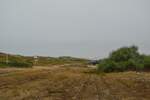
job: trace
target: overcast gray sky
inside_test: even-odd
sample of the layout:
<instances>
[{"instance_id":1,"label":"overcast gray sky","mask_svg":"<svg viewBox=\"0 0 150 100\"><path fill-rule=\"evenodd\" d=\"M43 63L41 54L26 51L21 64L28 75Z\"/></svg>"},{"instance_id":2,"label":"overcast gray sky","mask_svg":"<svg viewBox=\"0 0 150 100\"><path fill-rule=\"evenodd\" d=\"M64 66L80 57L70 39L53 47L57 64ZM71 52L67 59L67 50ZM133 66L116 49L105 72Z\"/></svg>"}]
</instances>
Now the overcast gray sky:
<instances>
[{"instance_id":1,"label":"overcast gray sky","mask_svg":"<svg viewBox=\"0 0 150 100\"><path fill-rule=\"evenodd\" d=\"M114 50L119 47L132 45L133 44L137 45L142 53L150 54L150 0L0 0L0 51L18 54L29 55L59 56L73 56L77 57L98 58L106 57L110 51Z\"/></svg>"}]
</instances>

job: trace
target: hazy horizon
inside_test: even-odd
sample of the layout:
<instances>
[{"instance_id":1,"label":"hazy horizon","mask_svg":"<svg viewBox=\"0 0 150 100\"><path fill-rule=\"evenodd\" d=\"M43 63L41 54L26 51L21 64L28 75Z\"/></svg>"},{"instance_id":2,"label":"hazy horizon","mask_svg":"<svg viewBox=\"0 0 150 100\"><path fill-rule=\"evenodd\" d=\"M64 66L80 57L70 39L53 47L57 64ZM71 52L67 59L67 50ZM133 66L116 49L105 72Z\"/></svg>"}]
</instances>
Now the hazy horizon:
<instances>
[{"instance_id":1,"label":"hazy horizon","mask_svg":"<svg viewBox=\"0 0 150 100\"><path fill-rule=\"evenodd\" d=\"M111 51L121 47L126 46L137 45L141 53L150 54L150 38L150 1L148 0L87 0L0 0L0 37L0 52L5 52L17 54L28 55L53 56L51 57L64 56L69 56L85 58L102 58L108 56Z\"/></svg>"}]
</instances>

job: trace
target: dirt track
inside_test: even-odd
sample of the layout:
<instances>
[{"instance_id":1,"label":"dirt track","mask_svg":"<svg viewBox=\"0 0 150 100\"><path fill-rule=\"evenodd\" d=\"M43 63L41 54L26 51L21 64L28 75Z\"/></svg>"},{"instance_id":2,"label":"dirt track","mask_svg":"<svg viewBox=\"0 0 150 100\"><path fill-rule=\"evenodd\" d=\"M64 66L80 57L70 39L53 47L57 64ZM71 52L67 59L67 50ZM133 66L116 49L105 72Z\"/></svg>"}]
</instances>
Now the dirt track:
<instances>
[{"instance_id":1,"label":"dirt track","mask_svg":"<svg viewBox=\"0 0 150 100\"><path fill-rule=\"evenodd\" d=\"M55 67L57 66L49 68L50 67L38 67L31 69L0 69L0 100L150 100L150 73L140 73L140 74L133 72L116 73L104 74L100 74L100 75L88 73L90 69L88 68L71 68L63 66L64 67Z\"/></svg>"}]
</instances>

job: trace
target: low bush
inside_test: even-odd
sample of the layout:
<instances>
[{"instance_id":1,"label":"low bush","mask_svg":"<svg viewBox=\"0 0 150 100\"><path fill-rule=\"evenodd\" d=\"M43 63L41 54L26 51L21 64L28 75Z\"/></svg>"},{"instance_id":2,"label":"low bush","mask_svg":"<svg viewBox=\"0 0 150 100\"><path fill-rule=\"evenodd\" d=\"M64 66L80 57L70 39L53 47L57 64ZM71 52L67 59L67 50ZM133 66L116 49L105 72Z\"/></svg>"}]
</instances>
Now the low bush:
<instances>
[{"instance_id":1,"label":"low bush","mask_svg":"<svg viewBox=\"0 0 150 100\"><path fill-rule=\"evenodd\" d=\"M28 62L20 62L16 61L12 61L8 63L8 66L13 67L27 67L25 68L29 67L32 67L32 63Z\"/></svg>"},{"instance_id":2,"label":"low bush","mask_svg":"<svg viewBox=\"0 0 150 100\"><path fill-rule=\"evenodd\" d=\"M117 65L114 61L107 59L103 60L99 65L98 70L102 72L110 72L118 70L116 69L117 67Z\"/></svg>"},{"instance_id":3,"label":"low bush","mask_svg":"<svg viewBox=\"0 0 150 100\"><path fill-rule=\"evenodd\" d=\"M14 67L23 68L27 68L32 67L33 64L31 62L27 62L13 61L9 61L8 63L4 62L0 62L0 67Z\"/></svg>"},{"instance_id":4,"label":"low bush","mask_svg":"<svg viewBox=\"0 0 150 100\"><path fill-rule=\"evenodd\" d=\"M112 52L107 59L100 60L99 64L98 65L98 71L105 72L119 72L132 70L133 72L133 70L136 71L140 71L146 69L144 68L149 68L150 70L150 56L144 56L139 54L138 49L136 46L133 46L129 47L124 47Z\"/></svg>"},{"instance_id":5,"label":"low bush","mask_svg":"<svg viewBox=\"0 0 150 100\"><path fill-rule=\"evenodd\" d=\"M0 62L0 68L8 66L6 64L6 62Z\"/></svg>"},{"instance_id":6,"label":"low bush","mask_svg":"<svg viewBox=\"0 0 150 100\"><path fill-rule=\"evenodd\" d=\"M144 56L144 66L145 68L150 70L150 56Z\"/></svg>"}]
</instances>

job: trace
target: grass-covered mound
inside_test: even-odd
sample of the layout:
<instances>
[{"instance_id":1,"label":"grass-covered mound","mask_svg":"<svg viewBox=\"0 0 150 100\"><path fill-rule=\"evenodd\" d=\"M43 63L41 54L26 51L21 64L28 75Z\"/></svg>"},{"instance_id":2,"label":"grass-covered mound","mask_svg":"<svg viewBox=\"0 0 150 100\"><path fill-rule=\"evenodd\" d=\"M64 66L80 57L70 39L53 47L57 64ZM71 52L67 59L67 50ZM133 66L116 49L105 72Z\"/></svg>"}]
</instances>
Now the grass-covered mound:
<instances>
[{"instance_id":1,"label":"grass-covered mound","mask_svg":"<svg viewBox=\"0 0 150 100\"><path fill-rule=\"evenodd\" d=\"M150 68L150 56L142 55L138 52L138 47L134 46L130 46L132 47L124 47L117 49L119 50L114 51L111 53L110 54L108 58L100 60L99 64L98 65L98 71L105 72L118 72L122 71L135 70L133 71L149 70Z\"/></svg>"},{"instance_id":2,"label":"grass-covered mound","mask_svg":"<svg viewBox=\"0 0 150 100\"><path fill-rule=\"evenodd\" d=\"M77 64L78 63L87 64L88 60L80 58L68 57L69 56L57 57L40 57L40 55L37 59L37 61L36 65L39 66L55 65L72 64Z\"/></svg>"},{"instance_id":3,"label":"grass-covered mound","mask_svg":"<svg viewBox=\"0 0 150 100\"><path fill-rule=\"evenodd\" d=\"M23 68L32 67L33 64L31 58L30 57L26 57L18 55L14 55L8 54L7 55L4 53L0 53L0 67L16 67ZM8 59L7 57L8 55Z\"/></svg>"},{"instance_id":4,"label":"grass-covered mound","mask_svg":"<svg viewBox=\"0 0 150 100\"><path fill-rule=\"evenodd\" d=\"M37 58L35 58L32 56L28 56L14 55L10 54L0 53L0 67L21 67L19 68L24 67L40 66L46 66L57 65L72 64L88 64L86 63L90 61L89 60L80 58L68 57L69 56L57 57L49 57L37 56ZM7 57L8 55L8 58ZM8 60L8 63L7 61Z\"/></svg>"}]
</instances>

